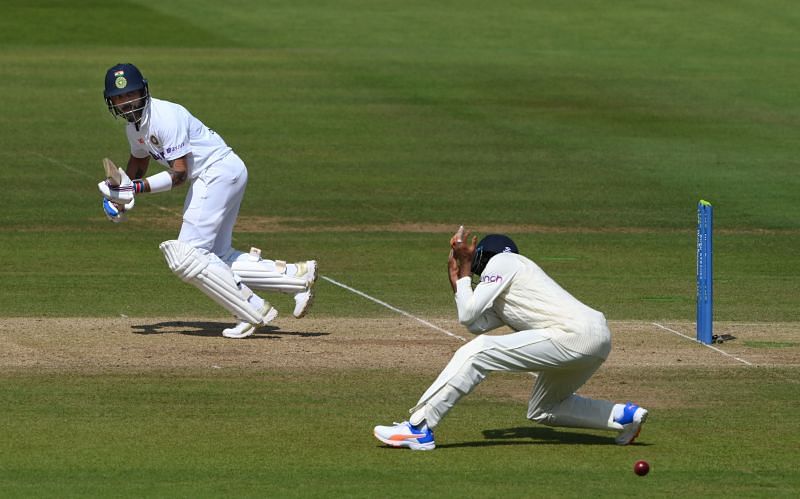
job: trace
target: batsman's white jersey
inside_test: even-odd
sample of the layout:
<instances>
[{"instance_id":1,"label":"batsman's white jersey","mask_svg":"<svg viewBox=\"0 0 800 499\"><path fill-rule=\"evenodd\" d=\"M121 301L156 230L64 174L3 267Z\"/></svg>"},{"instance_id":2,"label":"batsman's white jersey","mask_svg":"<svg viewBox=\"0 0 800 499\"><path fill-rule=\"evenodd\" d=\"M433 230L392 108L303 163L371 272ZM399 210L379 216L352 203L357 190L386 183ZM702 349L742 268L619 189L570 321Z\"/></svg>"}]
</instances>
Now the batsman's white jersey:
<instances>
[{"instance_id":1,"label":"batsman's white jersey","mask_svg":"<svg viewBox=\"0 0 800 499\"><path fill-rule=\"evenodd\" d=\"M231 253L232 234L247 182L247 170L245 165L220 136L187 111L183 106L159 99L151 98L145 109L138 130L132 122L127 124L126 132L132 156L142 158L149 156L165 167L169 167L169 162L185 156L188 166L189 188L183 210L183 223L178 240L220 256Z\"/></svg>"},{"instance_id":2,"label":"batsman's white jersey","mask_svg":"<svg viewBox=\"0 0 800 499\"><path fill-rule=\"evenodd\" d=\"M181 105L158 99L152 98L146 107L138 130L132 123L128 123L126 131L132 155L138 158L151 157L165 167L169 167L169 161L191 154L188 159L188 175L190 179L195 179L212 164L223 159L233 151L220 136L192 115Z\"/></svg>"},{"instance_id":3,"label":"batsman's white jersey","mask_svg":"<svg viewBox=\"0 0 800 499\"><path fill-rule=\"evenodd\" d=\"M481 335L461 347L412 410L411 423L416 424L424 420L433 429L461 397L469 393L492 371L536 372L538 376L528 406L528 418L547 425L621 430L621 426L612 420L613 402L578 397L574 392L588 380L609 355L611 347L610 332L603 314L585 305L562 288L529 258L513 253L500 253L489 260L474 291L469 277L458 279L455 297L459 319L471 332L482 333L506 324L517 332L503 335Z\"/></svg>"}]
</instances>

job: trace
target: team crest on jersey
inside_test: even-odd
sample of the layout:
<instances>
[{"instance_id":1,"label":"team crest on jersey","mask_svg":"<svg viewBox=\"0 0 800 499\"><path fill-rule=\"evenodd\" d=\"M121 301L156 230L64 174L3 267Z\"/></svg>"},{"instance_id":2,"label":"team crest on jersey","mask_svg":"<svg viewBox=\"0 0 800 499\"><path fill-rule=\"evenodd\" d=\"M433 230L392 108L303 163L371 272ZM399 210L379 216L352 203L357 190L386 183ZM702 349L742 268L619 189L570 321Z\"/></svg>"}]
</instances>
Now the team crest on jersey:
<instances>
[{"instance_id":1,"label":"team crest on jersey","mask_svg":"<svg viewBox=\"0 0 800 499\"><path fill-rule=\"evenodd\" d=\"M115 86L120 89L125 88L127 85L127 81L125 77L123 76L117 76L115 80Z\"/></svg>"},{"instance_id":2,"label":"team crest on jersey","mask_svg":"<svg viewBox=\"0 0 800 499\"><path fill-rule=\"evenodd\" d=\"M149 140L153 145L158 146L160 145L158 140L155 135L151 135Z\"/></svg>"}]
</instances>

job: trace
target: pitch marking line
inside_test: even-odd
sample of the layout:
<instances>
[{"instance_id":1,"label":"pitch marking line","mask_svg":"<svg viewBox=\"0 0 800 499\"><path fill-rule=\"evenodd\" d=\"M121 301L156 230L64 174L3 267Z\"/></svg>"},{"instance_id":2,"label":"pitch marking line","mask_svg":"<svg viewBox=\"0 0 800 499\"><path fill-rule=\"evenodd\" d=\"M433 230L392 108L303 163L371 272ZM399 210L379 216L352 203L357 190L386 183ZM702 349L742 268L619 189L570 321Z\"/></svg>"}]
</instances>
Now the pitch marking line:
<instances>
[{"instance_id":1,"label":"pitch marking line","mask_svg":"<svg viewBox=\"0 0 800 499\"><path fill-rule=\"evenodd\" d=\"M321 278L333 284L349 291L400 314L404 316L420 322L428 327L464 342L468 341L467 339L435 325L427 321L398 308L358 290L323 275Z\"/></svg>"},{"instance_id":2,"label":"pitch marking line","mask_svg":"<svg viewBox=\"0 0 800 499\"><path fill-rule=\"evenodd\" d=\"M338 282L326 276L322 275L320 278L354 293L400 314L417 321L435 330L457 339L463 342L467 342L467 339L437 326L429 322L415 316L409 313L380 300L370 296L358 290ZM534 372L528 372L529 376L538 377L538 374Z\"/></svg>"},{"instance_id":3,"label":"pitch marking line","mask_svg":"<svg viewBox=\"0 0 800 499\"><path fill-rule=\"evenodd\" d=\"M654 322L651 324L657 327L675 334L682 337L698 343L705 347L709 348L715 351L733 359L749 366L752 366L753 364L749 362L738 357L736 357L728 353L713 346L704 344L689 336L670 328Z\"/></svg>"}]
</instances>

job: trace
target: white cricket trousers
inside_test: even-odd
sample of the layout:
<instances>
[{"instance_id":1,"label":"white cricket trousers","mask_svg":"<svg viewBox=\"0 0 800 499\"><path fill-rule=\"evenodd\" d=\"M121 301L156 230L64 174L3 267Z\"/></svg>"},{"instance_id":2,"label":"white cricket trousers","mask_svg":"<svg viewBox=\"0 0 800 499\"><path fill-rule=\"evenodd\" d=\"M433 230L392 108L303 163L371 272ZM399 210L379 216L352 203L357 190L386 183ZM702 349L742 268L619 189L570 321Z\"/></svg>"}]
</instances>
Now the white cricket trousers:
<instances>
[{"instance_id":1,"label":"white cricket trousers","mask_svg":"<svg viewBox=\"0 0 800 499\"><path fill-rule=\"evenodd\" d=\"M528 406L527 418L549 426L556 426L619 430L620 426L613 422L612 410L615 404L609 401L586 398L576 395L575 391L587 381L603 363L610 347L610 334L607 345L594 355L580 354L565 348L543 331L530 330L499 336L481 335L461 347L454 355L448 364L412 410L411 423L418 424L424 419L430 428L434 428L461 397L469 393L491 372L538 372Z\"/></svg>"},{"instance_id":2,"label":"white cricket trousers","mask_svg":"<svg viewBox=\"0 0 800 499\"><path fill-rule=\"evenodd\" d=\"M221 257L232 249L232 236L247 183L248 175L245 163L232 151L225 158L212 164L195 179L190 184L183 211L183 222L178 239L198 249L203 249Z\"/></svg>"}]
</instances>

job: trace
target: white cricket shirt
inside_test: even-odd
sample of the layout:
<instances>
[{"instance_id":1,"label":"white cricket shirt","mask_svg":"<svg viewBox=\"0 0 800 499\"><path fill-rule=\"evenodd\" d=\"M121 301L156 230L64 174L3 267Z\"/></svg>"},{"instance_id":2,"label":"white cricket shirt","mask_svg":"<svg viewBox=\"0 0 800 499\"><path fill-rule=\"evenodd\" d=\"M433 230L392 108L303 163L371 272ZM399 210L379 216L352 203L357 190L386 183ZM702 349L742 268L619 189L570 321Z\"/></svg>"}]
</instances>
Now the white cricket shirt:
<instances>
[{"instance_id":1,"label":"white cricket shirt","mask_svg":"<svg viewBox=\"0 0 800 499\"><path fill-rule=\"evenodd\" d=\"M460 323L466 326L472 333L482 333L505 324L517 331L534 330L544 331L566 348L583 353L596 355L604 350L606 356L610 350L610 335L604 315L582 303L561 287L536 264L524 256L512 253L501 253L491 258L480 277L480 281L473 290L470 277L464 277L458 280L455 298Z\"/></svg>"},{"instance_id":2,"label":"white cricket shirt","mask_svg":"<svg viewBox=\"0 0 800 499\"><path fill-rule=\"evenodd\" d=\"M133 123L127 123L126 132L131 149L131 155L138 158L150 157L169 169L169 162L191 153L187 158L189 179L195 179L210 165L228 155L232 150L218 134L206 126L181 105L151 97L144 111L138 131Z\"/></svg>"}]
</instances>

